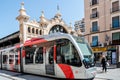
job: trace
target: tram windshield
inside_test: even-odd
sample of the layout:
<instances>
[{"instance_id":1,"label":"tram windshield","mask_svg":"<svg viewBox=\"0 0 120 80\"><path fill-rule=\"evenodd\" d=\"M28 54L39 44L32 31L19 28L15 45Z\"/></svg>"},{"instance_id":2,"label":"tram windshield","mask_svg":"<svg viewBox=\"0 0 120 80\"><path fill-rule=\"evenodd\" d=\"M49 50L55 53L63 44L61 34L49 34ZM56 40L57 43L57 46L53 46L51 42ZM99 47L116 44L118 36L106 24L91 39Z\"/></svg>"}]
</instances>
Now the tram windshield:
<instances>
[{"instance_id":1,"label":"tram windshield","mask_svg":"<svg viewBox=\"0 0 120 80\"><path fill-rule=\"evenodd\" d=\"M75 37L74 35L74 38L76 41L84 57L83 63L84 63L86 68L93 67L94 65L94 57L92 53L92 51L89 46L88 44L83 37Z\"/></svg>"}]
</instances>

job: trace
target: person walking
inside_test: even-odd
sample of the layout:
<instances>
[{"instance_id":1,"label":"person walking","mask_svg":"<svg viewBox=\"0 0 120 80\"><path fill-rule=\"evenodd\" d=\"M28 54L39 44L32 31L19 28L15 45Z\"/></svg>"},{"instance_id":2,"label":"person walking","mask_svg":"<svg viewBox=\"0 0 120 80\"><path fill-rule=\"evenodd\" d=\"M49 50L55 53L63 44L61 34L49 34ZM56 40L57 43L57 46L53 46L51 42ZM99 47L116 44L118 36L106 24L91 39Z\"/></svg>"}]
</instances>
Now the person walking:
<instances>
[{"instance_id":1,"label":"person walking","mask_svg":"<svg viewBox=\"0 0 120 80\"><path fill-rule=\"evenodd\" d=\"M104 72L105 71L106 73L107 69L107 61L104 55L103 56L101 61L102 67L102 71Z\"/></svg>"}]
</instances>

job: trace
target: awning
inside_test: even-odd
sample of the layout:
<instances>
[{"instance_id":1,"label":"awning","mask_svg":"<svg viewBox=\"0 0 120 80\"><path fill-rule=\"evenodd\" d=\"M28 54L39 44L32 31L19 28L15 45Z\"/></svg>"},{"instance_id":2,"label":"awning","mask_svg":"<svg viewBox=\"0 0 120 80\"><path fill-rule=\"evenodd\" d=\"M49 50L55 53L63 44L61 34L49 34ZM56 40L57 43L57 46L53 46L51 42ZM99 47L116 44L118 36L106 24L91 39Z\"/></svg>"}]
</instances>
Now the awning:
<instances>
[{"instance_id":1,"label":"awning","mask_svg":"<svg viewBox=\"0 0 120 80\"><path fill-rule=\"evenodd\" d=\"M107 47L94 47L92 48L93 52L94 53L98 53L107 51Z\"/></svg>"}]
</instances>

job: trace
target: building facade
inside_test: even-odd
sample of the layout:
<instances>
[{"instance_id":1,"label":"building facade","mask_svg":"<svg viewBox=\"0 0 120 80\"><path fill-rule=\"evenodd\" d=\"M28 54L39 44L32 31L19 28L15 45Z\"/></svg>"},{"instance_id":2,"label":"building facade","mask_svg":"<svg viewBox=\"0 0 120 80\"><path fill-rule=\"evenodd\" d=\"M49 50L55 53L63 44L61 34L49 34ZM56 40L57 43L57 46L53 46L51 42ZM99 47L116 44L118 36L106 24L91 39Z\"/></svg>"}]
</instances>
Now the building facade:
<instances>
[{"instance_id":1,"label":"building facade","mask_svg":"<svg viewBox=\"0 0 120 80\"><path fill-rule=\"evenodd\" d=\"M78 33L74 31L74 28L73 30L71 25L68 25L63 21L62 16L59 10L59 7L57 11L57 12L53 18L49 19L46 18L43 11L41 13L40 19L39 21L33 20L28 19L31 17L27 14L25 7L24 9L24 3L21 3L21 7L19 11L19 15L16 17L16 21L17 19L19 23L19 31L17 31L0 39L0 49L6 48L17 45L17 44L21 44L27 42L25 41L32 39L30 38L35 38L40 36L42 35L46 35L57 32L68 33L68 34L77 35Z\"/></svg>"},{"instance_id":2,"label":"building facade","mask_svg":"<svg viewBox=\"0 0 120 80\"><path fill-rule=\"evenodd\" d=\"M75 31L76 31L80 30L83 34L85 31L85 25L84 18L81 20L75 21L74 28L75 26Z\"/></svg>"},{"instance_id":3,"label":"building facade","mask_svg":"<svg viewBox=\"0 0 120 80\"><path fill-rule=\"evenodd\" d=\"M102 54L106 55L109 59L111 64L116 64L117 60L117 54L118 56L117 52L116 54L117 46L120 45L120 1L118 0L84 0L85 14L85 35L84 35L85 37L88 41L94 52L95 53L99 53L94 55L98 58L95 59L99 59L101 55Z\"/></svg>"},{"instance_id":4,"label":"building facade","mask_svg":"<svg viewBox=\"0 0 120 80\"><path fill-rule=\"evenodd\" d=\"M76 34L74 30L73 32L72 26L69 26L63 21L62 16L59 10L57 12L53 18L51 19L47 19L45 16L43 10L40 17L40 21L38 22L34 20L29 20L29 16L28 16L24 7L24 3L21 4L21 9L19 11L19 17L18 15L16 19L19 21L20 33L20 42L23 43L27 40L29 40L29 39L37 37L41 35L46 35L57 32L60 32L72 34Z\"/></svg>"}]
</instances>

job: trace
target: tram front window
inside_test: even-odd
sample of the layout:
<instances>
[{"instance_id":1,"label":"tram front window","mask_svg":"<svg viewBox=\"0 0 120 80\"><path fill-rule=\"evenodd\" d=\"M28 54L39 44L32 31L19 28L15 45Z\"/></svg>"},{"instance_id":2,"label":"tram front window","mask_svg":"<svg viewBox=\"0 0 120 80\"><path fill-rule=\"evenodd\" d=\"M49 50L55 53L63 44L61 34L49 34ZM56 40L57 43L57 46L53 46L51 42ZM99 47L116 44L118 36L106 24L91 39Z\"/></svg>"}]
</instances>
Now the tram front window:
<instances>
[{"instance_id":1,"label":"tram front window","mask_svg":"<svg viewBox=\"0 0 120 80\"><path fill-rule=\"evenodd\" d=\"M93 67L94 65L94 57L92 53L92 51L89 46L86 42L84 38L80 37L74 37L74 38L76 41L84 57L84 58L83 62L86 68Z\"/></svg>"},{"instance_id":2,"label":"tram front window","mask_svg":"<svg viewBox=\"0 0 120 80\"><path fill-rule=\"evenodd\" d=\"M59 39L61 40L57 40L57 52L56 50L57 56L57 64L65 64L78 67L82 66L80 58L78 53L74 46L70 41L71 40L63 39Z\"/></svg>"}]
</instances>

